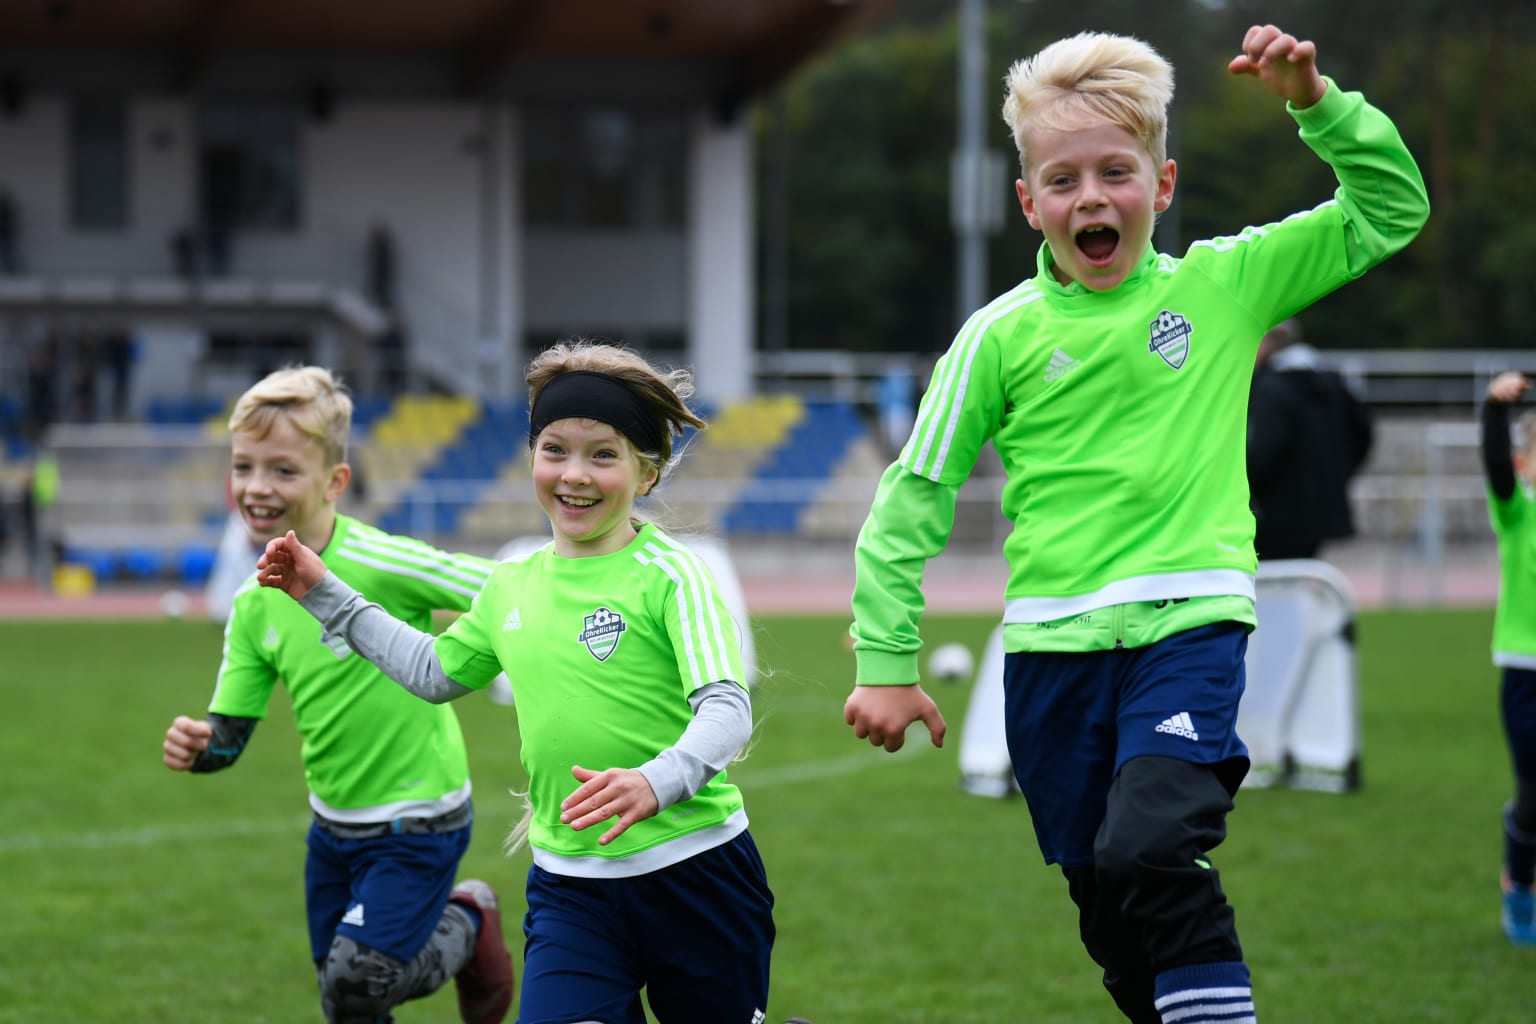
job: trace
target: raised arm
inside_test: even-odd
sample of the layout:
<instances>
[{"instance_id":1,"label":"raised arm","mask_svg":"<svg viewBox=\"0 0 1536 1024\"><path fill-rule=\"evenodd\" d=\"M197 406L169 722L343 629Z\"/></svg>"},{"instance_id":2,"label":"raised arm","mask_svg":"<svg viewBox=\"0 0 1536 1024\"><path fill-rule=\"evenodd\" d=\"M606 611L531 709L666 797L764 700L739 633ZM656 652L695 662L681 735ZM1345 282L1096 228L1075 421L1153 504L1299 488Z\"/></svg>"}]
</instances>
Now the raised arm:
<instances>
[{"instance_id":1,"label":"raised arm","mask_svg":"<svg viewBox=\"0 0 1536 1024\"><path fill-rule=\"evenodd\" d=\"M1510 439L1508 411L1511 404L1527 391L1530 381L1521 373L1510 371L1498 375L1489 384L1481 413L1481 452L1489 489L1502 502L1513 496L1516 486Z\"/></svg>"}]
</instances>

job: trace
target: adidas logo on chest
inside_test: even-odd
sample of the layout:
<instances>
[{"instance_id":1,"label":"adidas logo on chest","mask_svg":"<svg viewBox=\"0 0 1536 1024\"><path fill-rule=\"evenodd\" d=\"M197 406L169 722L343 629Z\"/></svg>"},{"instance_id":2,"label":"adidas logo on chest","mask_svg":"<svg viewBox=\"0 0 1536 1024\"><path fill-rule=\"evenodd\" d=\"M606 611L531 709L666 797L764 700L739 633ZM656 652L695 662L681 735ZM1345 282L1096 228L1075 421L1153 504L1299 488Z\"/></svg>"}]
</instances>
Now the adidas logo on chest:
<instances>
[{"instance_id":1,"label":"adidas logo on chest","mask_svg":"<svg viewBox=\"0 0 1536 1024\"><path fill-rule=\"evenodd\" d=\"M1060 348L1056 348L1052 355L1044 376L1045 382L1050 383L1058 380L1083 366L1082 360L1075 359Z\"/></svg>"}]
</instances>

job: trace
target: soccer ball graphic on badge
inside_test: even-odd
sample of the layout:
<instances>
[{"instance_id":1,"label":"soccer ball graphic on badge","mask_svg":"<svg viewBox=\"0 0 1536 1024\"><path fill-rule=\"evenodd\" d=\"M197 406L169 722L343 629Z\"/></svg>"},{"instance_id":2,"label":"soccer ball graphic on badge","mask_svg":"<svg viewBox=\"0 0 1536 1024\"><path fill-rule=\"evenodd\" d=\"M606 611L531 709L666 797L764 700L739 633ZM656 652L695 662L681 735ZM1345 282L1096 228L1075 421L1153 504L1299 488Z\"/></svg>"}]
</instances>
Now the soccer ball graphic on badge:
<instances>
[{"instance_id":1,"label":"soccer ball graphic on badge","mask_svg":"<svg viewBox=\"0 0 1536 1024\"><path fill-rule=\"evenodd\" d=\"M947 643L939 646L931 654L928 661L929 674L938 681L946 683L955 683L968 680L974 671L974 656L968 647L959 643Z\"/></svg>"}]
</instances>

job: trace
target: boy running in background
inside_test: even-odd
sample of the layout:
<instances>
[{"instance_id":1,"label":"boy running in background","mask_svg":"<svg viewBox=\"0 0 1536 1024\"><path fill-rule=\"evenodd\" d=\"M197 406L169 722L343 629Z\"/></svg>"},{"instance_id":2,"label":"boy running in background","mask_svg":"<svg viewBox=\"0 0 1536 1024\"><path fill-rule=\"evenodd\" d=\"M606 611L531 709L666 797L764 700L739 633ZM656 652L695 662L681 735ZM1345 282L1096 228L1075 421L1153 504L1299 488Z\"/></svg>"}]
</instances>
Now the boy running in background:
<instances>
[{"instance_id":1,"label":"boy running in background","mask_svg":"<svg viewBox=\"0 0 1536 1024\"><path fill-rule=\"evenodd\" d=\"M1522 946L1536 946L1536 764L1536 619L1531 615L1536 606L1536 500L1531 487L1536 471L1536 414L1528 412L1519 419L1520 448L1512 452L1508 408L1528 390L1531 381L1519 372L1504 372L1490 381L1481 413L1481 442L1491 523L1498 541L1501 575L1492 642L1493 663L1501 668L1501 714L1515 779L1515 793L1503 811L1504 861L1501 876L1503 930L1511 943Z\"/></svg>"},{"instance_id":2,"label":"boy running in background","mask_svg":"<svg viewBox=\"0 0 1536 1024\"><path fill-rule=\"evenodd\" d=\"M642 988L660 1024L749 1024L765 1020L774 935L773 900L740 795L725 773L751 737L752 717L737 625L704 562L656 526L633 518L635 500L652 492L673 462L674 435L705 423L684 404L693 387L687 370L660 371L626 348L579 342L553 346L531 363L529 444L534 491L552 526L553 540L539 551L501 563L471 609L436 639L366 600L292 533L270 542L257 570L262 587L280 587L408 691L437 705L480 689L505 669L516 695L522 760L529 777L529 813L508 845L531 844L520 1024L643 1024Z\"/></svg>"},{"instance_id":3,"label":"boy running in background","mask_svg":"<svg viewBox=\"0 0 1536 1024\"><path fill-rule=\"evenodd\" d=\"M1332 200L1276 223L1193 245L1181 260L1151 248L1153 222L1172 202L1177 171L1165 144L1173 70L1154 50L1134 38L1088 33L1060 41L1011 69L1003 112L1022 160L1017 195L1026 220L1045 235L1035 275L973 314L936 367L910 440L884 476L857 544L853 607L857 681L844 713L856 736L894 752L918 719L940 745L946 723L918 684L923 564L943 549L953 527L956 495L989 439L1006 467L1002 512L1014 526L1003 547L1010 569L1004 613L1006 718L1010 756L1046 861L1061 865L1079 912L1081 937L1121 1012L1137 1024L1203 1024L1254 1020L1249 971L1210 853L1220 842L1249 758L1234 729L1254 608L1254 527L1245 475L1245 415L1256 350L1265 331L1395 253L1415 237L1429 213L1421 174L1388 118L1317 73L1314 46L1270 26L1253 26L1229 67L1284 99L1304 141L1333 167L1340 184Z\"/></svg>"},{"instance_id":4,"label":"boy running in background","mask_svg":"<svg viewBox=\"0 0 1536 1024\"><path fill-rule=\"evenodd\" d=\"M332 1024L387 1022L395 1005L428 995L454 977L463 1021L490 1024L503 1020L512 998L513 976L495 893L481 880L453 881L470 840L473 814L466 751L459 724L452 709L424 704L381 682L380 671L286 598L256 586L252 578L236 593L226 626L223 660L206 720L177 716L163 741L164 762L175 771L213 772L235 764L280 682L290 693L314 818L308 833L305 885L309 934L326 1020ZM327 370L312 366L275 371L239 398L231 417L231 496L254 538L298 536L324 553L341 577L420 628L429 628L433 610L465 611L488 577L494 564L488 559L445 553L420 542L383 533L335 510L352 476L346 460L352 400Z\"/></svg>"}]
</instances>

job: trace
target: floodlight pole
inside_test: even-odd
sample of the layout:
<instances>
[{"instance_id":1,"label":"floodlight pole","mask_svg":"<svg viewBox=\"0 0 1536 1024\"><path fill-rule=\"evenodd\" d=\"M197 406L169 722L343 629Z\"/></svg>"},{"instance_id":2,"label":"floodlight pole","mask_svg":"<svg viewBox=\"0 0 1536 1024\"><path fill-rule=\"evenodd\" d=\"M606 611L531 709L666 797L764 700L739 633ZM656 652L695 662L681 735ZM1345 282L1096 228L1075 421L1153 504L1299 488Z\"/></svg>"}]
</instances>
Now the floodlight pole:
<instances>
[{"instance_id":1,"label":"floodlight pole","mask_svg":"<svg viewBox=\"0 0 1536 1024\"><path fill-rule=\"evenodd\" d=\"M987 63L986 0L959 0L958 41L958 73L957 146L951 168L951 219L956 238L956 291L957 325L964 322L984 301L987 281L987 236L1001 224L1000 159L985 148L984 131L986 111L983 95Z\"/></svg>"}]
</instances>

